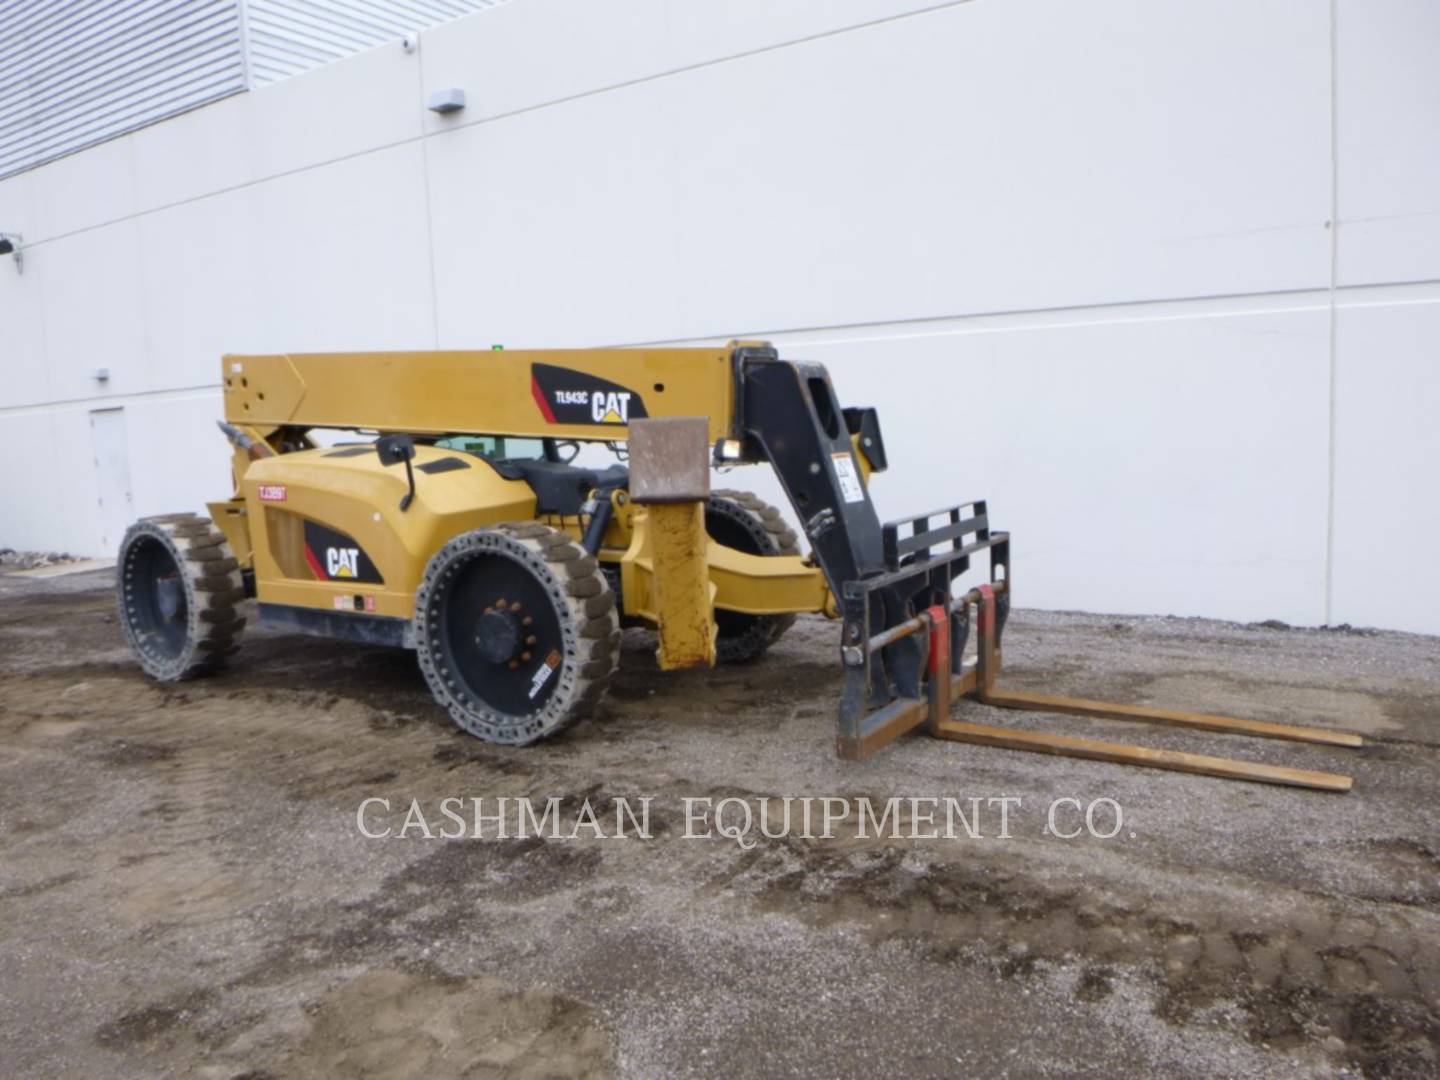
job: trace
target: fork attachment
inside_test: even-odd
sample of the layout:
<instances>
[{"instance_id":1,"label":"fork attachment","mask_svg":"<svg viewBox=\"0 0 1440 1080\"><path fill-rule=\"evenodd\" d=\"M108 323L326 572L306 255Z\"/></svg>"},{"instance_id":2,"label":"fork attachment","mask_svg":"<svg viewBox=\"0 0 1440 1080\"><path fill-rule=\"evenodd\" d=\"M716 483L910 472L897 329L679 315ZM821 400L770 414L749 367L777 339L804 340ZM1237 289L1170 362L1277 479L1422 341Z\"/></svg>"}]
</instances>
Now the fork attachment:
<instances>
[{"instance_id":1,"label":"fork attachment","mask_svg":"<svg viewBox=\"0 0 1440 1080\"><path fill-rule=\"evenodd\" d=\"M841 757L859 760L921 724L934 737L989 746L1335 792L1350 791L1353 782L1349 776L1190 753L959 721L950 716L953 701L965 696L1001 708L1136 722L1343 747L1359 747L1364 740L1352 733L1221 716L1007 690L995 685L1002 661L1001 638L1009 608L1010 584L1008 533L990 531L984 502L976 502L884 526L885 574L845 585L842 653L847 675L840 713L838 748ZM890 677L886 654L912 635L925 641L923 692ZM881 590L907 597L918 614L875 633L865 633L876 620L870 597ZM990 551L990 581L955 597L952 581L969 568L970 556L984 549ZM964 663L972 607L976 612L977 650L974 664Z\"/></svg>"}]
</instances>

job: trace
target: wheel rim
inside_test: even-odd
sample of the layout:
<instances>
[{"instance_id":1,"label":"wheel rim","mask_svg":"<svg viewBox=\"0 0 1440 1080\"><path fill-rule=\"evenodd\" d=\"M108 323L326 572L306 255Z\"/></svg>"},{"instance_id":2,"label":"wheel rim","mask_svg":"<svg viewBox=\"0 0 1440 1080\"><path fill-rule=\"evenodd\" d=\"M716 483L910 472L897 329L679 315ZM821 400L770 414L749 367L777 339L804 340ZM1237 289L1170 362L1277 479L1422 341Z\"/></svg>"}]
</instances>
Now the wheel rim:
<instances>
[{"instance_id":1,"label":"wheel rim","mask_svg":"<svg viewBox=\"0 0 1440 1080\"><path fill-rule=\"evenodd\" d=\"M474 704L513 717L525 717L543 708L559 684L554 672L565 650L559 615L544 586L525 565L500 553L478 553L457 570L455 580L443 600L440 613L441 644L448 669L453 672L461 690Z\"/></svg>"},{"instance_id":2,"label":"wheel rim","mask_svg":"<svg viewBox=\"0 0 1440 1080\"><path fill-rule=\"evenodd\" d=\"M143 648L159 659L170 660L180 657L187 647L189 635L189 606L179 564L166 545L152 538L141 538L132 546L127 559L125 615Z\"/></svg>"}]
</instances>

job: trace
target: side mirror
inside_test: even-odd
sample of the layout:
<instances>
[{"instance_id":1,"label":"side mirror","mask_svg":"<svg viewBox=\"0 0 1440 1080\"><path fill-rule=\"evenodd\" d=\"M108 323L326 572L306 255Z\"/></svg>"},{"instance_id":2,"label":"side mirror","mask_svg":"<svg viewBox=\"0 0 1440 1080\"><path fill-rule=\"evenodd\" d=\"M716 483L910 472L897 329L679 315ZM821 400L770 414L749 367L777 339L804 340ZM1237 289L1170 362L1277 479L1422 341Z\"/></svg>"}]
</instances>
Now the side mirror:
<instances>
[{"instance_id":1,"label":"side mirror","mask_svg":"<svg viewBox=\"0 0 1440 1080\"><path fill-rule=\"evenodd\" d=\"M399 508L403 513L411 504L415 495L415 482L411 463L416 455L414 440L410 435L401 433L382 436L376 440L375 447L382 465L389 466L404 463L409 490L400 502Z\"/></svg>"},{"instance_id":2,"label":"side mirror","mask_svg":"<svg viewBox=\"0 0 1440 1080\"><path fill-rule=\"evenodd\" d=\"M391 434L383 436L376 440L375 447L382 463L387 466L395 465L411 461L415 456L415 445L412 437L407 434Z\"/></svg>"}]
</instances>

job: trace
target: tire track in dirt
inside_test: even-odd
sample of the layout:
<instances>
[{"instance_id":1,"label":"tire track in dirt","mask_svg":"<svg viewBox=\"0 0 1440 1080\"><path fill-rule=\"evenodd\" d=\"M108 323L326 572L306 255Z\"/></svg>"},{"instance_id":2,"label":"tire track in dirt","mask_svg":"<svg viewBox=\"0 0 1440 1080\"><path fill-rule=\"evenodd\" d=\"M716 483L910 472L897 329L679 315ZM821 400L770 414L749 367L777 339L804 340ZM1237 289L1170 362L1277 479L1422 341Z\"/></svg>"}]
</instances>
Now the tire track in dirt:
<instances>
[{"instance_id":1,"label":"tire track in dirt","mask_svg":"<svg viewBox=\"0 0 1440 1080\"><path fill-rule=\"evenodd\" d=\"M1368 1076L1431 1077L1440 1058L1440 916L1434 913L1333 901L1280 889L1254 892L1247 907L1194 881L1172 891L1138 897L1089 882L1058 888L1008 857L949 862L897 847L872 846L846 851L791 837L757 849L709 887L750 893L762 910L789 913L813 925L853 923L873 945L905 941L934 964L991 965L1006 979L1027 979L1043 964L1081 965L1078 999L1103 1001L1116 968L1136 971L1155 988L1159 1018L1181 1026L1220 1002L1235 1002L1244 1012L1244 1034L1256 1044L1283 1049L1330 1038L1345 1060Z\"/></svg>"}]
</instances>

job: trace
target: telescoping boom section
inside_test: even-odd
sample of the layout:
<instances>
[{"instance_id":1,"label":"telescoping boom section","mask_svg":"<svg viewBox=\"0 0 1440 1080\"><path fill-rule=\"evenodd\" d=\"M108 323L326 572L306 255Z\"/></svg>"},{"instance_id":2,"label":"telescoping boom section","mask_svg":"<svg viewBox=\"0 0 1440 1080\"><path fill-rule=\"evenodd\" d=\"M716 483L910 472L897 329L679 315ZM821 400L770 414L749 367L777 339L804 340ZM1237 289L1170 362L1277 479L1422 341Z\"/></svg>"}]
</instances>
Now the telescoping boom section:
<instances>
[{"instance_id":1,"label":"telescoping boom section","mask_svg":"<svg viewBox=\"0 0 1440 1080\"><path fill-rule=\"evenodd\" d=\"M517 709L550 678L525 642L537 640L527 593L476 584L474 609L431 602L443 574L509 544L605 571L583 590L614 592L619 611L658 628L662 668L716 662L717 619L759 638L799 611L839 617L843 678L836 740L840 756L859 760L915 727L949 740L1332 791L1349 789L1347 776L955 720L951 706L963 696L993 706L1347 747L1359 746L1359 736L1335 731L1002 690L996 683L1013 587L1010 534L992 527L987 502L943 503L934 511L884 524L877 515L869 485L889 464L875 409L843 407L824 365L783 359L765 342L733 342L723 347L674 349L514 350L228 356L223 359L225 430L235 448L237 496L211 507L265 610L295 609L298 628L343 633L387 619L395 643L436 651L435 665L469 650L501 673L515 671ZM315 582L286 580L278 563L286 540L282 468L266 461L303 452L295 475L320 488L314 507L344 495L340 524L389 529L364 559L341 553L312 574L327 589L332 570L385 578L384 559L409 559L416 569L397 593L379 592L371 624L363 621L373 597L335 593L344 618L308 613ZM741 498L727 520L758 538L751 552L715 518L709 467L749 463L772 466L811 552L805 559L785 543L760 544L786 533L774 511ZM471 465L438 451L470 436L493 441L536 440L544 459L526 463L496 451L476 451L498 475L485 490L489 517L463 504L483 488L456 475ZM493 517L510 538L474 540L478 555L435 555L432 548L455 537L416 532L418 520L459 521L488 528ZM628 471L571 468L556 448L601 442L628 456ZM321 454L311 432L329 428L374 433L378 464L364 447ZM381 480L403 493L398 507L369 505ZM426 639L443 610L454 639ZM600 635L594 614L581 616L579 634ZM519 725L505 737L527 742L540 729ZM974 559L985 567L981 581L967 580ZM611 601L580 597L587 612ZM297 545L311 534L294 525Z\"/></svg>"}]
</instances>

